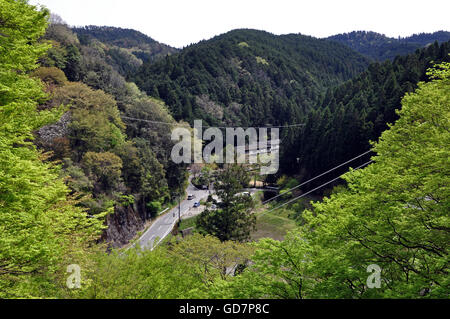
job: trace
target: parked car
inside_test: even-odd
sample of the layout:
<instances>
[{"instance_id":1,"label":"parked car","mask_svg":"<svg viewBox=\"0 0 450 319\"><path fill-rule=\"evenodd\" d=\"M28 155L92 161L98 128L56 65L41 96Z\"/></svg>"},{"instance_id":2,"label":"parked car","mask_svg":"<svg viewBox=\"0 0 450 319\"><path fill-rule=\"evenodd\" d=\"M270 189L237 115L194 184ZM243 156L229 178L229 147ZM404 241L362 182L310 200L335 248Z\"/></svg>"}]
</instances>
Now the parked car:
<instances>
[{"instance_id":1,"label":"parked car","mask_svg":"<svg viewBox=\"0 0 450 319\"><path fill-rule=\"evenodd\" d=\"M188 200L192 200L194 197L194 195L188 195Z\"/></svg>"},{"instance_id":2,"label":"parked car","mask_svg":"<svg viewBox=\"0 0 450 319\"><path fill-rule=\"evenodd\" d=\"M200 207L200 202L195 202L193 207L196 208Z\"/></svg>"}]
</instances>

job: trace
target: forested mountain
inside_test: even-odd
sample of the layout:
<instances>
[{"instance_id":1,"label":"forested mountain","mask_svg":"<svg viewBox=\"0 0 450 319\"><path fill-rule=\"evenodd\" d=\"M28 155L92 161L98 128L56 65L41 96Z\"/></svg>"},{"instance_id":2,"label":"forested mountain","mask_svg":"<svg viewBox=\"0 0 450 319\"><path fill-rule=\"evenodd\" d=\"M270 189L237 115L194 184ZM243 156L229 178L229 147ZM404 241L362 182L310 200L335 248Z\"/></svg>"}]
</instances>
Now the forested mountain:
<instances>
[{"instance_id":1,"label":"forested mountain","mask_svg":"<svg viewBox=\"0 0 450 319\"><path fill-rule=\"evenodd\" d=\"M72 29L78 36L82 44L87 44L94 39L110 46L111 54L112 58L118 58L117 55L124 54L124 52L131 53L139 59L145 62L158 60L158 58L178 52L178 50L169 46L158 42L146 35L136 30L104 26L87 26L83 27L74 27Z\"/></svg>"},{"instance_id":2,"label":"forested mountain","mask_svg":"<svg viewBox=\"0 0 450 319\"><path fill-rule=\"evenodd\" d=\"M400 102L405 93L414 91L419 81L429 81L425 71L435 63L442 61L450 61L450 41L439 45L435 43L410 55L398 57L392 62L388 60L382 63L372 63L367 70L355 78L335 88L330 88L321 103L307 115L304 127L286 130L285 134L281 169L291 174L299 172L308 176L320 173L353 157L362 153L370 148L369 141L375 141L388 128L387 123L394 123L398 118L396 112L401 106ZM301 158L300 165L296 164L296 158Z\"/></svg>"},{"instance_id":3,"label":"forested mountain","mask_svg":"<svg viewBox=\"0 0 450 319\"><path fill-rule=\"evenodd\" d=\"M184 167L175 165L170 159L170 151L173 144L170 138L170 126L157 125L141 122L124 123L122 116L137 117L141 119L172 123L176 123L162 102L149 97L121 75L122 66L131 64L138 59L131 54L121 57L122 64L111 58L111 47L98 40L80 41L77 35L67 25L54 23L49 25L41 41L52 46L40 60L41 67L34 71L33 76L42 80L51 98L40 105L42 110L51 110L61 105L66 105L66 112L57 123L43 127L36 134L36 143L41 149L51 153L51 161L60 161L63 165L63 173L68 176L67 184L80 200L80 205L88 209L89 213L93 215L112 210L117 213L108 216L106 238L115 245L123 244L133 237L147 219L160 211L162 206L171 201L171 192L178 192L186 179ZM138 33L128 31L124 34L122 45L126 45L126 37L131 36L129 42L133 47L141 38L137 37Z\"/></svg>"},{"instance_id":4,"label":"forested mountain","mask_svg":"<svg viewBox=\"0 0 450 319\"><path fill-rule=\"evenodd\" d=\"M149 94L164 100L175 117L187 120L202 118L211 123L223 123L243 126L272 124L303 123L304 127L281 129L281 173L294 174L304 177L313 176L366 151L370 148L369 140L376 140L387 127L397 119L396 112L405 93L413 91L419 81L427 80L425 72L433 63L448 60L449 42L439 45L434 43L414 53L383 62L372 63L363 73L356 75L368 61L341 46L330 46L327 41L297 35L275 36L264 32L252 30L236 30L189 47L179 53L153 64L144 64L141 70L135 77L136 83Z\"/></svg>"},{"instance_id":5,"label":"forested mountain","mask_svg":"<svg viewBox=\"0 0 450 319\"><path fill-rule=\"evenodd\" d=\"M417 43L422 45L423 46L429 45L436 41L441 42L446 42L450 40L450 32L446 31L436 31L438 32L428 33L424 33L414 34L410 36L405 38L401 38L401 40L404 40L410 43Z\"/></svg>"},{"instance_id":6,"label":"forested mountain","mask_svg":"<svg viewBox=\"0 0 450 319\"><path fill-rule=\"evenodd\" d=\"M261 240L252 259L253 263L243 274L229 281L216 284L207 294L220 298L340 298L347 299L370 298L441 298L448 299L450 284L448 273L450 206L450 168L449 164L450 124L450 63L442 63L427 71L429 82L420 82L414 93L407 94L402 100L398 121L385 131L372 148L377 155L372 157L374 163L361 170L348 172L343 176L348 185L322 201L313 203L313 209L302 211L302 225L281 242L270 239ZM373 272L375 267L381 275L376 281L366 274Z\"/></svg>"},{"instance_id":7,"label":"forested mountain","mask_svg":"<svg viewBox=\"0 0 450 319\"><path fill-rule=\"evenodd\" d=\"M121 67L110 59L109 45L95 38L84 42L63 23L49 23L50 12L25 0L0 0L0 298L32 299L85 298L328 298L437 298L448 299L450 288L449 267L450 147L450 42L434 43L411 54L368 66L361 74L368 60L340 44L296 35L276 36L254 30L238 30L195 45L142 69L137 78L154 97L148 95L123 77ZM349 172L342 177L346 182L306 209L294 198L282 207L275 202L263 203L241 191L250 181L249 171L243 165L228 165L216 170L215 192L220 202L210 195L204 204L208 207L195 223L202 229L191 236L174 236L153 249L108 249L100 235L119 246L135 236L149 217L159 212L163 204L169 207L172 196L185 190L187 174L183 166L174 164L169 156L174 143L170 140L171 126L187 124L176 123L165 103L156 96L166 99L176 117L189 120L208 111L210 123L283 123L300 120L306 125L282 131L281 171L299 179L369 149L368 139L374 140L372 161L366 168ZM282 210L294 214L299 222L281 241L265 238L247 243L256 218ZM180 316L181 308L164 309ZM282 200L292 197L289 191L280 195ZM146 82L144 74L154 76ZM127 122L132 117L143 121ZM134 61L129 55L123 61Z\"/></svg>"},{"instance_id":8,"label":"forested mountain","mask_svg":"<svg viewBox=\"0 0 450 319\"><path fill-rule=\"evenodd\" d=\"M432 33L427 33L415 34L408 37L395 39L375 32L358 31L348 33L335 35L328 38L330 40L344 44L356 51L376 61L383 61L388 59L392 60L399 55L405 55L414 52L416 49L424 47L431 44L436 41L439 42L446 42L450 40L450 32L444 31L439 31Z\"/></svg>"},{"instance_id":9,"label":"forested mountain","mask_svg":"<svg viewBox=\"0 0 450 319\"><path fill-rule=\"evenodd\" d=\"M262 31L241 29L232 31L188 47L178 54L174 54L154 63L145 63L139 72L131 77L139 87L152 96L160 98L166 102L175 118L190 121L195 118L202 118L211 124L218 123L241 125L254 125L295 123L306 112L315 105L327 88L342 83L363 71L368 66L368 60L355 52L340 44L296 34L278 36Z\"/></svg>"}]
</instances>

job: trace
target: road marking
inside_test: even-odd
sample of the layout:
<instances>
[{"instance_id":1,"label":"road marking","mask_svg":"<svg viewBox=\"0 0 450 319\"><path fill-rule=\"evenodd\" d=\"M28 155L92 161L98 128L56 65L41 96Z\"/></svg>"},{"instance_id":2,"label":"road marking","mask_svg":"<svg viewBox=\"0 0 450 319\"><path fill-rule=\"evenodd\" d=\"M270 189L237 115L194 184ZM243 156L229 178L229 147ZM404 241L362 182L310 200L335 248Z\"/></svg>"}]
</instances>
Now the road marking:
<instances>
[{"instance_id":1,"label":"road marking","mask_svg":"<svg viewBox=\"0 0 450 319\"><path fill-rule=\"evenodd\" d=\"M150 250L153 250L157 245L161 243L164 238L170 233L178 220L178 210L175 214L175 218L174 219L171 215L170 217L170 212L166 215L165 219L163 218L159 219L162 220L160 221L167 222L168 227L169 226L167 230L162 236L158 236L159 241L158 239L157 243L151 242L155 237L157 235L152 235L152 236L149 241L146 242L150 244ZM189 201L184 201L188 204L185 205L181 204L181 208L185 211L180 211L180 216L182 216L186 214L191 208L190 203ZM140 242L144 241L144 243L143 247L146 246L145 243L145 233L139 240ZM207 197L208 193L207 192L204 196L198 195L198 200L202 200L202 199ZM154 227L150 227L147 231L146 233L151 233L149 232L154 231ZM158 231L160 230L163 225L158 226ZM156 224L151 225L156 227ZM189 206L185 209L186 205Z\"/></svg>"}]
</instances>

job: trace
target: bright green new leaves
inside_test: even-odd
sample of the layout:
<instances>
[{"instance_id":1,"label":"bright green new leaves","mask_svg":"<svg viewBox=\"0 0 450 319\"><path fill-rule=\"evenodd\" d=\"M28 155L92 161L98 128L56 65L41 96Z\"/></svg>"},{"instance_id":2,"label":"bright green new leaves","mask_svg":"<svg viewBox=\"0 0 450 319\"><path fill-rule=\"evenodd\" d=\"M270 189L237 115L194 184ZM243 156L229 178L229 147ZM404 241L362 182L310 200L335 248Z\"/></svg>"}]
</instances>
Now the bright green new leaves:
<instances>
[{"instance_id":1,"label":"bright green new leaves","mask_svg":"<svg viewBox=\"0 0 450 319\"><path fill-rule=\"evenodd\" d=\"M132 248L123 255L113 254L107 255L103 253L98 256L95 267L87 269L87 275L92 284L82 297L93 299L133 299L184 298L190 290L199 288L201 285L200 281L194 276L189 264L177 263L175 259L168 258L167 252L164 247L159 247L153 251L148 250L140 252Z\"/></svg>"},{"instance_id":2,"label":"bright green new leaves","mask_svg":"<svg viewBox=\"0 0 450 319\"><path fill-rule=\"evenodd\" d=\"M52 102L55 105L63 104L70 105L70 109L72 120L70 125L70 137L73 149L79 154L89 151L106 151L124 143L125 139L123 132L125 128L115 101L113 97L100 90L93 90L87 86L81 83L70 83L62 87L56 89L54 93L55 95Z\"/></svg>"},{"instance_id":3,"label":"bright green new leaves","mask_svg":"<svg viewBox=\"0 0 450 319\"><path fill-rule=\"evenodd\" d=\"M249 268L242 275L237 277L231 281L216 282L210 291L214 297L246 299L253 298L279 298L286 299L305 298L309 296L306 291L310 284L305 274L309 264L305 261L307 256L308 246L297 234L291 233L284 241L280 242L269 238L260 240L254 247L255 251L254 255L250 257L251 262Z\"/></svg>"},{"instance_id":4,"label":"bright green new leaves","mask_svg":"<svg viewBox=\"0 0 450 319\"><path fill-rule=\"evenodd\" d=\"M403 97L400 119L384 133L373 149L379 154L374 158L375 163L363 170L349 172L345 177L349 187L314 205L314 211L302 213L306 224L288 236L284 242L265 240L258 244L253 266L233 283L220 288L232 297L323 298L370 298L374 297L403 298L418 298L423 297L448 298L449 286L448 272L449 260L448 254L450 239L450 151L450 65L443 63L429 73L433 81L420 84L416 92ZM380 288L371 287L368 270L369 265L378 265L381 269Z\"/></svg>"},{"instance_id":5,"label":"bright green new leaves","mask_svg":"<svg viewBox=\"0 0 450 319\"><path fill-rule=\"evenodd\" d=\"M15 143L23 143L25 139L33 129L41 125L48 118L34 114L35 101L43 98L44 94L38 81L30 79L26 73L36 68L36 59L43 54L48 47L44 45L37 44L36 40L45 32L47 12L43 11L39 12L34 10L24 1L9 1L2 0L0 4L0 96L1 116L0 129L7 139L2 140L2 144L7 142L10 146Z\"/></svg>"},{"instance_id":6,"label":"bright green new leaves","mask_svg":"<svg viewBox=\"0 0 450 319\"><path fill-rule=\"evenodd\" d=\"M381 138L374 148L378 155L373 159L377 162L364 170L346 174L349 190L333 196L322 204L315 204L317 217L309 217L311 229L314 229L313 242L328 254L336 270L328 269L328 281L336 280L335 287L344 287L343 279L348 283L347 291L353 296L416 297L423 295L435 297L448 297L448 247L450 240L449 196L450 172L449 152L450 138L450 70L448 64L443 64L441 72L432 71L432 74L440 74L438 79L426 84L422 83L414 94L407 94L402 102L402 110L398 111L400 118ZM365 287L366 267L377 263L382 269L382 287L378 290ZM325 276L325 271L320 275Z\"/></svg>"},{"instance_id":7,"label":"bright green new leaves","mask_svg":"<svg viewBox=\"0 0 450 319\"><path fill-rule=\"evenodd\" d=\"M32 9L34 8L26 3L29 1L20 0L16 1L8 0L2 0L0 3L0 11L1 15L0 24L0 64L7 70L22 72L28 72L36 68L35 61L49 48L45 45L36 44L36 40L44 34L47 23L48 12L45 10L38 11Z\"/></svg>"},{"instance_id":8,"label":"bright green new leaves","mask_svg":"<svg viewBox=\"0 0 450 319\"><path fill-rule=\"evenodd\" d=\"M215 237L209 236L204 237L198 234L178 242L174 240L167 245L158 246L154 251L135 249L131 249L122 254L99 254L94 267L87 270L87 275L92 284L83 297L90 298L137 298L141 299L170 298L176 299L181 298L202 298L210 296L211 292L209 288L216 281L220 281L232 278L233 272L237 265L246 263L253 249L247 245L233 242L222 242Z\"/></svg>"},{"instance_id":9,"label":"bright green new leaves","mask_svg":"<svg viewBox=\"0 0 450 319\"><path fill-rule=\"evenodd\" d=\"M211 236L204 236L196 234L191 237L176 244L172 244L169 251L171 256L178 258L180 263L190 265L202 283L207 284L211 284L218 278L225 280L231 278L230 274L233 274L237 265L246 265L250 258L253 248L249 245L232 241L221 242L218 238Z\"/></svg>"},{"instance_id":10,"label":"bright green new leaves","mask_svg":"<svg viewBox=\"0 0 450 319\"><path fill-rule=\"evenodd\" d=\"M31 78L26 74L37 67L36 61L46 50L47 46L38 44L37 40L45 31L48 13L44 10L39 12L25 1L0 0L0 7L0 297L41 297L53 295L55 285L63 285L64 281L55 281L65 270L66 266L73 263L83 265L85 261L84 252L89 242L95 239L102 227L101 223L95 218L86 218L86 213L75 207L73 202L66 198L68 191L59 175L58 169L51 164L42 162L44 157L31 142L33 130L50 121L56 119L60 112L38 112L36 108L38 103L46 97L38 80Z\"/></svg>"}]
</instances>

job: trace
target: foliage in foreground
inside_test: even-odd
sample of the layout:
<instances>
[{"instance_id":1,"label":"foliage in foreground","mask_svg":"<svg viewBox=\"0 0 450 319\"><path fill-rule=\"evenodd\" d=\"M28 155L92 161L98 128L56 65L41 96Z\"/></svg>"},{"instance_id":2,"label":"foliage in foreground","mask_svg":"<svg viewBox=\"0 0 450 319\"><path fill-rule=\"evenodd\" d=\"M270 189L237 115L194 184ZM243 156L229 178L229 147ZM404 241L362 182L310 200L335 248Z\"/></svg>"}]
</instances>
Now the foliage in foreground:
<instances>
[{"instance_id":1,"label":"foliage in foreground","mask_svg":"<svg viewBox=\"0 0 450 319\"><path fill-rule=\"evenodd\" d=\"M428 73L434 80L429 83L421 83L415 93L406 95L402 102L403 107L399 114L400 118L381 138L374 148L378 155L374 157L375 163L363 170L349 172L344 177L348 184L347 189L313 205L315 210L304 212L305 225L293 232L282 242L267 239L260 242L252 259L254 265L234 281L216 285L218 296L245 298L273 297L280 298L448 298L450 289L448 271L449 262L450 222L449 214L450 208L450 167L449 163L450 127L450 64L444 63ZM369 289L367 283L368 276L367 267L374 264L381 268L381 288Z\"/></svg>"},{"instance_id":2,"label":"foliage in foreground","mask_svg":"<svg viewBox=\"0 0 450 319\"><path fill-rule=\"evenodd\" d=\"M45 31L48 12L36 10L25 1L0 0L0 291L0 298L41 298L64 297L105 298L187 298L195 297L271 298L321 298L424 297L448 298L449 188L449 111L450 65L445 63L429 74L435 81L420 84L418 90L404 98L400 118L375 146L375 163L366 169L347 173L348 188L315 205L314 210L303 214L304 225L291 233L283 242L266 239L253 246L200 235L150 251L131 250L122 255L97 252L102 247L93 243L102 227L99 219L78 208L61 178L59 167L44 161L48 155L39 152L33 144L33 131L59 118L64 110L57 106L47 109L38 109L47 99L40 81L28 76L37 66L36 62L48 47L36 41ZM80 152L84 167L96 184L118 184L120 166L127 164L111 152L96 153L90 147ZM55 69L41 69L34 74L52 81L57 90L78 90L102 103L92 103L113 115L117 109L110 97L77 84L71 84ZM118 116L112 116L117 126L104 125L105 132L92 147L113 148L124 146L118 153L125 158L136 150L124 145ZM82 271L81 290L68 290L65 286L67 275L65 271L68 264L79 264ZM373 263L381 267L381 289L368 289L366 268ZM238 180L224 179L230 190L223 189L224 202L234 203ZM81 126L85 108L75 104L73 110ZM98 166L97 162L109 164L108 175ZM245 204L237 200L232 209L240 210Z\"/></svg>"},{"instance_id":3,"label":"foliage in foreground","mask_svg":"<svg viewBox=\"0 0 450 319\"><path fill-rule=\"evenodd\" d=\"M247 263L253 251L252 247L245 244L236 243L231 241L223 242L214 237L197 234L179 242L175 240L152 251L147 250L143 251L138 248L129 250L122 254L114 253L109 255L103 254L98 255L95 266L86 270L85 274L91 284L82 297L87 298L146 298L150 299L161 298L165 299L192 298L207 294L212 284L218 280L229 281L236 269Z\"/></svg>"},{"instance_id":4,"label":"foliage in foreground","mask_svg":"<svg viewBox=\"0 0 450 319\"><path fill-rule=\"evenodd\" d=\"M38 38L45 32L48 14L47 10L37 11L25 1L2 1L0 3L0 193L0 298L21 298L52 297L62 284L66 266L75 263L85 266L90 262L88 256L94 249L87 247L97 237L102 228L102 223L96 218L87 218L86 212L75 206L75 202L68 196L69 192L63 181L59 176L59 169L52 164L44 163L45 155L38 151L32 143L32 132L43 125L57 119L61 114L59 107L53 111L38 111L36 106L46 98L40 81L30 78L28 74L37 67L36 61L49 47L37 43Z\"/></svg>"}]
</instances>

